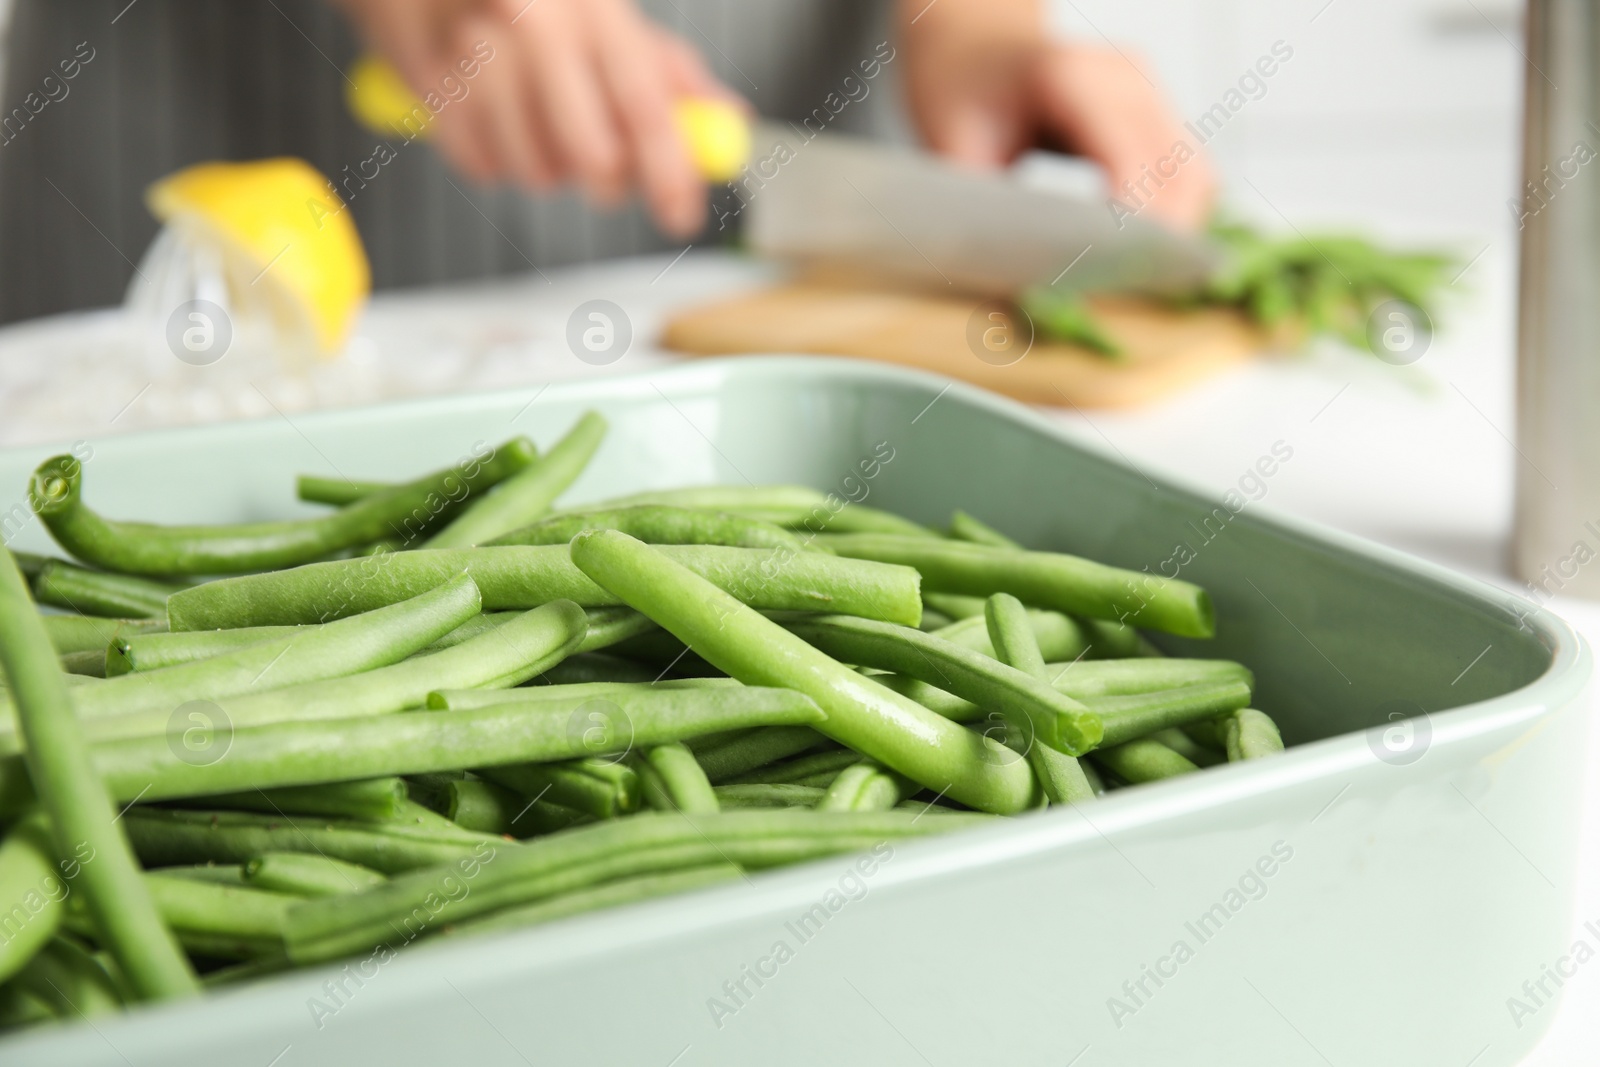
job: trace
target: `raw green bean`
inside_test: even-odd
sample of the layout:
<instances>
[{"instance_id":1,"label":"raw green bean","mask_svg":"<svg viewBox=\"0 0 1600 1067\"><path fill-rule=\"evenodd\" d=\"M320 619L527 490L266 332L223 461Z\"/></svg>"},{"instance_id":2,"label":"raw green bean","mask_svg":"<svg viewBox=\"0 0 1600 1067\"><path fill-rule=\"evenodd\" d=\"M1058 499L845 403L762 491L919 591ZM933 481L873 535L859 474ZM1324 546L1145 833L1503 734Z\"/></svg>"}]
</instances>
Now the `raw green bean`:
<instances>
[{"instance_id":1,"label":"raw green bean","mask_svg":"<svg viewBox=\"0 0 1600 1067\"><path fill-rule=\"evenodd\" d=\"M331 477L312 475L299 475L296 482L297 497L304 502L326 504L341 507L395 488L395 483L366 480L352 480L340 477Z\"/></svg>"},{"instance_id":2,"label":"raw green bean","mask_svg":"<svg viewBox=\"0 0 1600 1067\"><path fill-rule=\"evenodd\" d=\"M244 705L248 695L390 665L455 628L478 611L479 595L470 578L461 575L411 600L226 654L158 670L127 674L73 690L73 705L89 736L94 739L150 734L185 726L201 730L192 739L208 748L230 725L213 702L235 697ZM0 748L7 741L0 726ZM182 734L183 744L190 744L189 734Z\"/></svg>"},{"instance_id":3,"label":"raw green bean","mask_svg":"<svg viewBox=\"0 0 1600 1067\"><path fill-rule=\"evenodd\" d=\"M122 1010L124 997L117 983L100 962L73 940L59 936L48 943L12 981L15 986L45 1003L56 1017L72 1020L87 1019Z\"/></svg>"},{"instance_id":4,"label":"raw green bean","mask_svg":"<svg viewBox=\"0 0 1600 1067\"><path fill-rule=\"evenodd\" d=\"M1000 662L1023 672L1047 684L1051 679L1026 608L1012 595L1001 593L991 597L986 607L985 618L991 643ZM1094 799L1094 791L1079 761L1072 756L1036 742L1029 745L1026 754L1046 800L1052 804L1069 804ZM1014 725L1020 729L1026 723L1014 719Z\"/></svg>"},{"instance_id":5,"label":"raw green bean","mask_svg":"<svg viewBox=\"0 0 1600 1067\"><path fill-rule=\"evenodd\" d=\"M14 823L0 847L0 983L10 979L53 937L61 922L69 886L58 873L47 819L41 811L35 811Z\"/></svg>"},{"instance_id":6,"label":"raw green bean","mask_svg":"<svg viewBox=\"0 0 1600 1067\"><path fill-rule=\"evenodd\" d=\"M26 757L12 771L24 773L36 790L51 827L56 855L79 861L77 882L101 943L112 952L135 994L142 999L160 999L192 992L197 988L194 973L159 916L126 839L119 832L108 792L94 769L92 753L57 662L55 650L9 552L0 550L0 664L10 684L10 698L19 732L26 744Z\"/></svg>"},{"instance_id":7,"label":"raw green bean","mask_svg":"<svg viewBox=\"0 0 1600 1067\"><path fill-rule=\"evenodd\" d=\"M184 866L160 868L158 873L169 877L184 878L216 884L240 886L244 884L242 864L220 865L208 863Z\"/></svg>"},{"instance_id":8,"label":"raw green bean","mask_svg":"<svg viewBox=\"0 0 1600 1067\"><path fill-rule=\"evenodd\" d=\"M819 516L816 509L802 521L785 524L817 534L825 531L839 533L883 534L934 539L938 537L934 531L890 512L847 501L837 508L828 508L827 513Z\"/></svg>"},{"instance_id":9,"label":"raw green bean","mask_svg":"<svg viewBox=\"0 0 1600 1067\"><path fill-rule=\"evenodd\" d=\"M363 499L330 514L308 519L202 526L172 526L108 520L95 513L82 500L82 465L70 455L48 459L34 474L29 487L31 502L54 538L76 558L118 573L150 575L198 575L238 573L297 565L393 535L409 541L419 535L421 527L472 493L474 488L525 468L532 460L532 447L522 438L507 441L487 457L479 457Z\"/></svg>"},{"instance_id":10,"label":"raw green bean","mask_svg":"<svg viewBox=\"0 0 1600 1067\"><path fill-rule=\"evenodd\" d=\"M541 799L600 818L613 818L638 810L641 798L638 776L633 768L622 762L608 762L603 759L584 759L568 763L518 764L481 768L477 773L489 781L515 792L526 800Z\"/></svg>"},{"instance_id":11,"label":"raw green bean","mask_svg":"<svg viewBox=\"0 0 1600 1067\"><path fill-rule=\"evenodd\" d=\"M617 606L586 609L588 620L587 631L577 651L586 653L609 647L625 640L656 629L655 624L645 616L629 608Z\"/></svg>"},{"instance_id":12,"label":"raw green bean","mask_svg":"<svg viewBox=\"0 0 1600 1067\"><path fill-rule=\"evenodd\" d=\"M696 753L710 781L720 783L785 758L829 744L828 739L809 726L774 726L761 729L708 748L697 748Z\"/></svg>"},{"instance_id":13,"label":"raw green bean","mask_svg":"<svg viewBox=\"0 0 1600 1067\"><path fill-rule=\"evenodd\" d=\"M696 816L652 812L573 829L527 844L500 844L490 859L473 867L471 892L440 906L442 879L457 881L468 871L453 863L399 877L363 893L301 902L290 909L285 929L291 959L303 963L331 959L398 938L409 938L440 924L456 924L476 916L620 878L723 861L755 866L869 848L885 840L937 833L986 822L983 816L966 815L918 821L910 812L852 813L748 810Z\"/></svg>"},{"instance_id":14,"label":"raw green bean","mask_svg":"<svg viewBox=\"0 0 1600 1067\"><path fill-rule=\"evenodd\" d=\"M914 786L899 776L887 772L873 761L865 760L845 769L830 784L817 804L817 811L861 812L890 810L898 804L904 795L914 790Z\"/></svg>"},{"instance_id":15,"label":"raw green bean","mask_svg":"<svg viewBox=\"0 0 1600 1067\"><path fill-rule=\"evenodd\" d=\"M666 506L751 517L785 526L800 524L816 510L827 506L828 496L816 490L798 486L763 486L757 487L705 486L643 492L604 500L592 505L558 511L557 515L579 510L614 510L638 506Z\"/></svg>"},{"instance_id":16,"label":"raw green bean","mask_svg":"<svg viewBox=\"0 0 1600 1067\"><path fill-rule=\"evenodd\" d=\"M277 722L340 719L386 714L425 704L432 689L480 687L504 688L518 685L559 662L582 641L588 625L583 610L571 602L558 600L530 611L445 650L360 673L308 682L220 701L234 728ZM108 736L133 736L131 730Z\"/></svg>"},{"instance_id":17,"label":"raw green bean","mask_svg":"<svg viewBox=\"0 0 1600 1067\"><path fill-rule=\"evenodd\" d=\"M528 704L543 700L561 700L577 697L605 697L619 693L628 694L638 691L638 683L633 681L618 682L605 681L540 685L533 684L507 689L447 689L430 691L426 706L431 710L462 711L507 704ZM663 679L650 683L653 689L665 691L739 689L740 683L730 677L702 678ZM700 738L690 745L698 750L702 745L713 747L718 738Z\"/></svg>"},{"instance_id":18,"label":"raw green bean","mask_svg":"<svg viewBox=\"0 0 1600 1067\"><path fill-rule=\"evenodd\" d=\"M608 908L676 894L731 880L741 876L742 870L734 863L716 862L666 873L619 879L593 888L555 896L532 905L510 908L449 928L446 933L505 931L524 928L602 908Z\"/></svg>"},{"instance_id":19,"label":"raw green bean","mask_svg":"<svg viewBox=\"0 0 1600 1067\"><path fill-rule=\"evenodd\" d=\"M53 1021L58 1017L50 1005L40 997L24 989L16 982L0 986L0 1029L9 1030Z\"/></svg>"},{"instance_id":20,"label":"raw green bean","mask_svg":"<svg viewBox=\"0 0 1600 1067\"><path fill-rule=\"evenodd\" d=\"M373 716L354 719L277 723L233 730L219 758L204 761L180 757L166 736L138 736L92 745L92 765L113 796L124 802L159 800L497 764L565 760L659 744L744 725L819 723L825 716L807 696L791 690L742 686L713 690L665 690L650 688L614 692L605 697L546 698L461 712ZM17 810L31 799L27 773L19 756L0 757L0 810Z\"/></svg>"},{"instance_id":21,"label":"raw green bean","mask_svg":"<svg viewBox=\"0 0 1600 1067\"><path fill-rule=\"evenodd\" d=\"M102 652L76 652L60 655L59 660L63 672L83 677L105 678L106 674L106 654Z\"/></svg>"},{"instance_id":22,"label":"raw green bean","mask_svg":"<svg viewBox=\"0 0 1600 1067\"><path fill-rule=\"evenodd\" d=\"M145 866L158 867L205 863L242 864L264 853L284 851L316 854L350 862L389 874L446 863L501 843L497 837L457 829L445 834L431 828L357 821L306 819L226 811L197 811L134 806L121 819L137 853Z\"/></svg>"},{"instance_id":23,"label":"raw green bean","mask_svg":"<svg viewBox=\"0 0 1600 1067\"><path fill-rule=\"evenodd\" d=\"M1104 727L1103 745L1112 746L1164 729L1218 716L1246 707L1251 700L1251 689L1244 682L1232 682L1196 685L1150 693L1113 697L1093 698L1091 705L1101 716Z\"/></svg>"},{"instance_id":24,"label":"raw green bean","mask_svg":"<svg viewBox=\"0 0 1600 1067\"><path fill-rule=\"evenodd\" d=\"M250 859L242 868L244 881L253 888L303 897L315 897L362 891L386 880L384 875L367 867L315 854L291 852L271 852Z\"/></svg>"},{"instance_id":25,"label":"raw green bean","mask_svg":"<svg viewBox=\"0 0 1600 1067\"><path fill-rule=\"evenodd\" d=\"M305 626L271 626L172 633L164 631L119 637L104 648L105 673L111 677L177 665L232 652L271 640L275 640L305 632Z\"/></svg>"},{"instance_id":26,"label":"raw green bean","mask_svg":"<svg viewBox=\"0 0 1600 1067\"><path fill-rule=\"evenodd\" d=\"M301 897L247 886L234 886L170 877L152 871L144 877L162 915L187 952L217 959L237 960L282 954L282 925L287 909Z\"/></svg>"},{"instance_id":27,"label":"raw green bean","mask_svg":"<svg viewBox=\"0 0 1600 1067\"><path fill-rule=\"evenodd\" d=\"M83 615L158 619L164 616L168 599L179 587L143 578L94 571L65 562L52 560L44 565L31 583L33 593L39 603L69 609Z\"/></svg>"},{"instance_id":28,"label":"raw green bean","mask_svg":"<svg viewBox=\"0 0 1600 1067\"><path fill-rule=\"evenodd\" d=\"M825 534L819 542L842 556L911 566L919 571L928 590L986 596L1005 591L1032 605L1094 618L1111 619L1187 637L1211 637L1215 632L1214 611L1205 590L1190 583L1138 571L1125 570L1060 553L1005 550L982 545L925 538L870 534Z\"/></svg>"},{"instance_id":29,"label":"raw green bean","mask_svg":"<svg viewBox=\"0 0 1600 1067\"><path fill-rule=\"evenodd\" d=\"M975 652L909 628L840 616L784 616L779 620L791 632L837 660L913 676L989 709L1025 717L1031 728L1029 736L1050 747L1071 754L1081 754L1099 742L1101 729L1098 717L1086 707L1052 688L1047 682Z\"/></svg>"},{"instance_id":30,"label":"raw green bean","mask_svg":"<svg viewBox=\"0 0 1600 1067\"><path fill-rule=\"evenodd\" d=\"M206 808L222 808L285 815L301 815L372 820L391 819L398 815L408 794L403 779L391 777L221 794L206 798L203 803ZM197 802L181 799L174 802L184 806L196 806Z\"/></svg>"},{"instance_id":31,"label":"raw green bean","mask_svg":"<svg viewBox=\"0 0 1600 1067\"><path fill-rule=\"evenodd\" d=\"M1031 773L994 743L956 726L840 664L674 561L666 549L652 548L613 530L581 533L571 544L572 559L587 573L697 651L718 668L748 685L786 686L813 697L829 716L819 730L936 790L942 789L968 806L1004 813L1026 808L1035 790Z\"/></svg>"},{"instance_id":32,"label":"raw green bean","mask_svg":"<svg viewBox=\"0 0 1600 1067\"><path fill-rule=\"evenodd\" d=\"M986 598L978 596L968 596L960 594L936 592L924 589L923 599L926 606L942 613L957 621L970 618L982 618L986 603Z\"/></svg>"},{"instance_id":33,"label":"raw green bean","mask_svg":"<svg viewBox=\"0 0 1600 1067\"><path fill-rule=\"evenodd\" d=\"M1150 739L1160 742L1202 768L1219 764L1226 761L1226 755L1196 741L1181 728L1174 727L1156 731L1149 735Z\"/></svg>"},{"instance_id":34,"label":"raw green bean","mask_svg":"<svg viewBox=\"0 0 1600 1067\"><path fill-rule=\"evenodd\" d=\"M103 652L118 638L142 634L165 631L166 625L163 611L163 619L132 619L100 618L76 615L42 615L46 631L58 654L90 651Z\"/></svg>"},{"instance_id":35,"label":"raw green bean","mask_svg":"<svg viewBox=\"0 0 1600 1067\"><path fill-rule=\"evenodd\" d=\"M528 836L528 830L516 825L519 816L534 806L530 800L491 782L474 779L464 779L450 782L443 795L446 804L445 813L449 820L466 829L488 834L518 836Z\"/></svg>"},{"instance_id":36,"label":"raw green bean","mask_svg":"<svg viewBox=\"0 0 1600 1067\"><path fill-rule=\"evenodd\" d=\"M1005 549L1022 550L1022 545L965 512L957 509L951 516L949 533L951 538Z\"/></svg>"},{"instance_id":37,"label":"raw green bean","mask_svg":"<svg viewBox=\"0 0 1600 1067\"><path fill-rule=\"evenodd\" d=\"M1254 708L1241 708L1222 720L1222 732L1229 762L1260 758L1282 752L1285 747L1275 723L1264 713Z\"/></svg>"},{"instance_id":38,"label":"raw green bean","mask_svg":"<svg viewBox=\"0 0 1600 1067\"><path fill-rule=\"evenodd\" d=\"M720 810L710 782L693 753L680 742L652 747L643 751L641 763L649 767L659 781L671 810L693 815L714 814Z\"/></svg>"},{"instance_id":39,"label":"raw green bean","mask_svg":"<svg viewBox=\"0 0 1600 1067\"><path fill-rule=\"evenodd\" d=\"M600 683L649 683L655 680L660 672L619 656L597 653L583 653L579 652L557 664L531 682L528 686ZM451 697L464 694L450 692L445 695Z\"/></svg>"},{"instance_id":40,"label":"raw green bean","mask_svg":"<svg viewBox=\"0 0 1600 1067\"><path fill-rule=\"evenodd\" d=\"M1076 661L1095 652L1088 630L1083 623L1059 612L1025 608L1037 644L1046 660ZM946 627L931 631L932 635L992 658L997 658L989 636L984 615L980 614L959 620Z\"/></svg>"},{"instance_id":41,"label":"raw green bean","mask_svg":"<svg viewBox=\"0 0 1600 1067\"><path fill-rule=\"evenodd\" d=\"M934 632L953 624L956 620L928 607L925 602L921 621L918 625L918 629L927 632Z\"/></svg>"},{"instance_id":42,"label":"raw green bean","mask_svg":"<svg viewBox=\"0 0 1600 1067\"><path fill-rule=\"evenodd\" d=\"M715 786L714 791L723 810L735 810L743 808L815 808L826 793L827 789L782 783L737 783Z\"/></svg>"},{"instance_id":43,"label":"raw green bean","mask_svg":"<svg viewBox=\"0 0 1600 1067\"><path fill-rule=\"evenodd\" d=\"M588 608L616 605L620 598L597 585L573 565L565 545L410 551L365 559L315 563L283 571L235 577L207 583L173 595L168 604L169 620L176 631L325 621L377 608L416 595L464 572L472 577L482 591L485 610L529 609L557 599L570 599ZM662 546L658 551L716 585L734 592L757 608L775 610L823 610L915 625L922 613L916 572L910 568L836 558L822 553L697 546Z\"/></svg>"},{"instance_id":44,"label":"raw green bean","mask_svg":"<svg viewBox=\"0 0 1600 1067\"><path fill-rule=\"evenodd\" d=\"M606 421L595 412L586 412L551 449L497 487L496 491L472 503L449 524L425 543L429 548L461 548L484 543L537 520L548 512L554 500L574 482L598 447L607 429Z\"/></svg>"},{"instance_id":45,"label":"raw green bean","mask_svg":"<svg viewBox=\"0 0 1600 1067\"><path fill-rule=\"evenodd\" d=\"M1145 693L1191 685L1239 682L1253 686L1253 674L1241 664L1227 660L1137 658L1048 664L1053 686L1060 691L1081 700L1098 697Z\"/></svg>"},{"instance_id":46,"label":"raw green bean","mask_svg":"<svg viewBox=\"0 0 1600 1067\"><path fill-rule=\"evenodd\" d=\"M849 749L839 749L834 751L820 752L761 767L730 779L728 784L788 784L820 774L835 775L844 769L861 761L863 756Z\"/></svg>"},{"instance_id":47,"label":"raw green bean","mask_svg":"<svg viewBox=\"0 0 1600 1067\"><path fill-rule=\"evenodd\" d=\"M1129 784L1138 784L1199 771L1195 764L1173 750L1149 738L1140 738L1120 745L1098 750L1094 753L1094 759Z\"/></svg>"},{"instance_id":48,"label":"raw green bean","mask_svg":"<svg viewBox=\"0 0 1600 1067\"><path fill-rule=\"evenodd\" d=\"M537 545L566 544L579 532L586 529L615 529L652 544L707 544L751 548L787 548L797 552L805 547L794 534L774 524L740 516L659 505L643 505L627 508L566 513L508 532L489 543L497 545Z\"/></svg>"}]
</instances>

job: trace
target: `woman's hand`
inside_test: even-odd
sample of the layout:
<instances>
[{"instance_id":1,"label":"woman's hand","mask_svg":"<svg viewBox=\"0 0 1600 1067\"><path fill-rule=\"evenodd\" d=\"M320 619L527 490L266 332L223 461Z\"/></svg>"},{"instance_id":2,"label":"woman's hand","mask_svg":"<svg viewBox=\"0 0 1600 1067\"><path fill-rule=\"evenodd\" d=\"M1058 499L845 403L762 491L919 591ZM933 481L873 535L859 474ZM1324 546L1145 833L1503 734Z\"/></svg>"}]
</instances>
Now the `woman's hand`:
<instances>
[{"instance_id":1,"label":"woman's hand","mask_svg":"<svg viewBox=\"0 0 1600 1067\"><path fill-rule=\"evenodd\" d=\"M456 64L477 57L480 69L465 94L440 112L432 128L434 143L451 164L478 182L509 181L539 192L574 183L596 204L612 206L637 189L662 230L684 237L698 231L705 222L705 185L694 169L673 114L674 101L687 96L732 98L686 42L645 18L630 0L337 0L373 48L392 62L419 97L436 91L447 75L462 80Z\"/></svg>"},{"instance_id":2,"label":"woman's hand","mask_svg":"<svg viewBox=\"0 0 1600 1067\"><path fill-rule=\"evenodd\" d=\"M907 83L913 118L930 148L963 164L987 168L1003 166L1041 141L1054 141L1099 163L1107 173L1111 194L1133 213L1143 213L1184 230L1204 224L1216 192L1211 167L1142 66L1119 51L1049 40L1036 0L902 0L901 27L907 54Z\"/></svg>"}]
</instances>

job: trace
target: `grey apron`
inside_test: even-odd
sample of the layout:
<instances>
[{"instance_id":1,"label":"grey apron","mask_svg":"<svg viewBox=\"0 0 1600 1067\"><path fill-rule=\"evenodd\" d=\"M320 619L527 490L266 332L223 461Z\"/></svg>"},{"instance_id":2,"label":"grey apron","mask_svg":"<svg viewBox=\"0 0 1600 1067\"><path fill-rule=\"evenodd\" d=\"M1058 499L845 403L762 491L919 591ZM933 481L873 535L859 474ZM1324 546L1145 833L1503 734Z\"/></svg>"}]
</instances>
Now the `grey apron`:
<instances>
[{"instance_id":1,"label":"grey apron","mask_svg":"<svg viewBox=\"0 0 1600 1067\"><path fill-rule=\"evenodd\" d=\"M120 302L136 264L157 229L142 200L146 185L179 167L205 160L300 156L334 179L373 157L378 138L351 120L343 104L343 73L361 49L349 27L325 0L88 0L17 0L8 42L0 120L0 322ZM533 199L507 189L477 189L449 171L424 141L404 145L349 202L380 287L430 284L668 248L636 204L608 214L590 211L572 194ZM644 0L643 8L696 45L719 76L767 116L800 119L824 102L888 34L887 3L844 0ZM843 111L829 128L859 132L893 129L894 69L890 63L867 98ZM703 240L726 238L713 221Z\"/></svg>"}]
</instances>

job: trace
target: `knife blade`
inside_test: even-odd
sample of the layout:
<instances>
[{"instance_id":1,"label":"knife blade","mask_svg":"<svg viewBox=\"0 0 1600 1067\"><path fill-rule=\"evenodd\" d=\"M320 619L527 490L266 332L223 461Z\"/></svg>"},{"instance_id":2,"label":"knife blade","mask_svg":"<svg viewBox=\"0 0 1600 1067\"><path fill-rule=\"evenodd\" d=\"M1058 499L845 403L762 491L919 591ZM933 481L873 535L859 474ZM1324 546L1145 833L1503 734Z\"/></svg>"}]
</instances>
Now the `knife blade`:
<instances>
[{"instance_id":1,"label":"knife blade","mask_svg":"<svg viewBox=\"0 0 1600 1067\"><path fill-rule=\"evenodd\" d=\"M987 173L960 168L916 150L764 120L755 124L751 162L740 182L732 183L750 246L762 255L856 275L872 273L931 287L1010 297L1034 285L1052 285L1060 291L1128 291L1161 294L1191 289L1217 266L1218 253L1199 239L1180 235L1142 217L1117 217L1107 204L1026 185L1007 172Z\"/></svg>"}]
</instances>

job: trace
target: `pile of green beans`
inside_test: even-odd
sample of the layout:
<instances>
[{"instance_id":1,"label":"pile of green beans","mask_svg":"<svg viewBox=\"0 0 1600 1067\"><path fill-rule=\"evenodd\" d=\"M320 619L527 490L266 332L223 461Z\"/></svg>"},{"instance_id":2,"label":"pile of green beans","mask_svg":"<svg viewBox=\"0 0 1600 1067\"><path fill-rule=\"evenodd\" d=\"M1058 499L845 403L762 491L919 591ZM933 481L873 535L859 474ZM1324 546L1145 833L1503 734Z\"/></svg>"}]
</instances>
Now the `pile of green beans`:
<instances>
[{"instance_id":1,"label":"pile of green beans","mask_svg":"<svg viewBox=\"0 0 1600 1067\"><path fill-rule=\"evenodd\" d=\"M522 437L410 482L302 476L299 499L335 509L320 517L224 526L166 526L108 518L91 509L93 477L67 456L46 461L31 479L32 501L68 558L0 555L0 917L0 1029L68 1020L451 932L502 931L746 878L751 871L969 827L1051 806L1092 804L1128 787L1273 755L1284 746L1275 722L1252 705L1255 677L1238 662L1163 657L1147 634L1209 637L1216 624L1202 588L1020 544L973 516L957 511L947 533L800 486L683 487L570 506L559 499L603 449L605 421L587 414L542 455Z\"/></svg>"}]
</instances>

